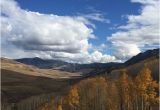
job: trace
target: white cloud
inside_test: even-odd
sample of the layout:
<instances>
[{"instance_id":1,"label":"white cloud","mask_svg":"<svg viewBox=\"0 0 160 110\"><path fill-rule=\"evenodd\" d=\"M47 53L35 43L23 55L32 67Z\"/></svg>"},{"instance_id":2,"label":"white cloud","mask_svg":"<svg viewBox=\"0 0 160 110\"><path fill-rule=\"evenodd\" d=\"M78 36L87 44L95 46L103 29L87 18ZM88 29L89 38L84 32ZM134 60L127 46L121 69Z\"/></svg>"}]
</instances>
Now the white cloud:
<instances>
[{"instance_id":1,"label":"white cloud","mask_svg":"<svg viewBox=\"0 0 160 110\"><path fill-rule=\"evenodd\" d=\"M104 14L104 13L97 11L99 10L95 11L97 10L92 10L93 12L86 14L78 13L77 19L78 19L88 25L95 29L96 29L95 23L94 25L92 22L93 21L95 21L103 23L108 23L106 24L110 23L110 20L105 17ZM95 40L95 37L94 38Z\"/></svg>"},{"instance_id":2,"label":"white cloud","mask_svg":"<svg viewBox=\"0 0 160 110\"><path fill-rule=\"evenodd\" d=\"M147 46L153 47L159 44L159 40L160 32L159 23L160 19L159 14L159 1L157 0L132 0L132 2L137 3L135 2L143 4L142 5L142 8L139 15L128 15L128 21L126 25L123 25L117 28L120 30L114 33L109 37L107 37L107 40L112 42L113 48L115 49L115 53L116 57L124 59L130 58L130 57L135 55L141 51L142 50L148 49Z\"/></svg>"},{"instance_id":3,"label":"white cloud","mask_svg":"<svg viewBox=\"0 0 160 110\"><path fill-rule=\"evenodd\" d=\"M103 52L106 48L107 50L107 45L104 43L102 43L102 44L94 46L95 45L91 45L90 49L91 47L91 50L96 51L98 51Z\"/></svg>"},{"instance_id":4,"label":"white cloud","mask_svg":"<svg viewBox=\"0 0 160 110\"><path fill-rule=\"evenodd\" d=\"M113 62L117 60L116 57L109 55L104 55L100 52L98 51L94 51L90 56L90 62L103 62L101 63L109 62Z\"/></svg>"},{"instance_id":5,"label":"white cloud","mask_svg":"<svg viewBox=\"0 0 160 110\"><path fill-rule=\"evenodd\" d=\"M158 0L131 0L131 2L135 3L133 2L137 3L136 2L138 3L145 4L156 4L160 1Z\"/></svg>"},{"instance_id":6,"label":"white cloud","mask_svg":"<svg viewBox=\"0 0 160 110\"><path fill-rule=\"evenodd\" d=\"M107 62L115 60L115 58L111 56L107 55L103 55L103 54L97 51L90 54L89 55L88 48L89 50L91 44L87 43L90 38L96 38L91 27L90 29L87 25L91 25L91 24L88 19L92 19L93 15L86 18L80 19L79 16L60 16L52 14L42 14L38 12L34 12L21 9L17 3L13 0L1 0L0 7L1 5L1 24L3 28L1 28L2 42L2 56L13 58L27 57L31 57L38 56L44 58L51 58L58 59L62 60L82 63L93 62ZM100 21L104 21L104 20L101 15L96 14L94 20ZM96 59L96 55L98 55L97 57Z\"/></svg>"},{"instance_id":7,"label":"white cloud","mask_svg":"<svg viewBox=\"0 0 160 110\"><path fill-rule=\"evenodd\" d=\"M88 42L90 38L91 39L96 39L96 37L93 33L93 28L96 28L92 21L96 21L105 23L109 23L109 20L105 18L102 14L98 13L93 13L85 15L71 16L60 16L52 14L43 14L38 12L34 12L21 9L17 3L13 0L1 0L0 4L1 8L1 28L1 41L2 51L1 55L7 57L13 58L28 57L33 57L38 56L44 58L50 58L63 60L71 62L85 63L98 62L111 62L123 60L127 59L138 53L142 50L159 46L159 39L160 33L159 23L160 19L158 14L159 12L159 5L158 0L131 0L131 2L136 3L140 3L143 5L140 11L140 15L127 15L128 20L127 24L118 27L118 31L112 34L107 40L112 43L114 56L102 54L103 50L108 48L104 43L98 46L94 46ZM92 47L93 52L89 54L88 50Z\"/></svg>"},{"instance_id":8,"label":"white cloud","mask_svg":"<svg viewBox=\"0 0 160 110\"><path fill-rule=\"evenodd\" d=\"M105 23L110 23L110 20L105 18L103 14L99 12L95 12L97 13L84 14L80 14L80 16L86 19L91 20L97 21Z\"/></svg>"},{"instance_id":9,"label":"white cloud","mask_svg":"<svg viewBox=\"0 0 160 110\"><path fill-rule=\"evenodd\" d=\"M140 49L138 48L136 44L127 44L121 43L117 43L113 45L115 46L114 47L116 50L114 54L116 58L123 60L125 60L132 57L132 56L137 54L140 53Z\"/></svg>"}]
</instances>

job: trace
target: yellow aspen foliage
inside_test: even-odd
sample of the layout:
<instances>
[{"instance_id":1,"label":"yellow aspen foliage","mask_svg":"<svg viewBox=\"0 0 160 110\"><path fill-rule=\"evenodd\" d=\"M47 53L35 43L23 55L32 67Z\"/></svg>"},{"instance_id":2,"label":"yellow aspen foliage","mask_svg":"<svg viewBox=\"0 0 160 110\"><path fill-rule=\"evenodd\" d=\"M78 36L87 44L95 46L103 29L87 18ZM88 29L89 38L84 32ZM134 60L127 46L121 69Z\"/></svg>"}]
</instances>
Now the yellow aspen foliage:
<instances>
[{"instance_id":1,"label":"yellow aspen foliage","mask_svg":"<svg viewBox=\"0 0 160 110\"><path fill-rule=\"evenodd\" d=\"M121 104L123 109L127 109L129 104L131 100L130 99L130 95L129 91L130 87L128 86L130 86L129 79L128 74L127 76L126 70L123 70L121 73L119 80L119 91L121 95Z\"/></svg>"},{"instance_id":2,"label":"yellow aspen foliage","mask_svg":"<svg viewBox=\"0 0 160 110\"><path fill-rule=\"evenodd\" d=\"M150 90L152 90L155 88L152 86L156 86L156 84L153 80L151 75L151 71L146 67L144 68L143 68L137 76L135 81L137 88L139 94L143 96L144 96L145 99L148 98L147 89L149 93Z\"/></svg>"},{"instance_id":3,"label":"yellow aspen foliage","mask_svg":"<svg viewBox=\"0 0 160 110\"><path fill-rule=\"evenodd\" d=\"M63 110L62 107L62 105L58 105L58 106L57 110Z\"/></svg>"},{"instance_id":4,"label":"yellow aspen foliage","mask_svg":"<svg viewBox=\"0 0 160 110\"><path fill-rule=\"evenodd\" d=\"M146 102L148 107L148 105L152 105L157 102L157 97L156 99L157 94L156 90L158 87L158 86L157 82L153 80L152 75L150 69L145 66L140 72L137 76L135 80L136 88L137 92L139 95L139 96L143 98L145 104Z\"/></svg>"},{"instance_id":5,"label":"yellow aspen foliage","mask_svg":"<svg viewBox=\"0 0 160 110\"><path fill-rule=\"evenodd\" d=\"M78 90L77 86L72 86L69 92L68 98L69 102L69 104L71 107L75 107L78 106L79 102L79 97Z\"/></svg>"}]
</instances>

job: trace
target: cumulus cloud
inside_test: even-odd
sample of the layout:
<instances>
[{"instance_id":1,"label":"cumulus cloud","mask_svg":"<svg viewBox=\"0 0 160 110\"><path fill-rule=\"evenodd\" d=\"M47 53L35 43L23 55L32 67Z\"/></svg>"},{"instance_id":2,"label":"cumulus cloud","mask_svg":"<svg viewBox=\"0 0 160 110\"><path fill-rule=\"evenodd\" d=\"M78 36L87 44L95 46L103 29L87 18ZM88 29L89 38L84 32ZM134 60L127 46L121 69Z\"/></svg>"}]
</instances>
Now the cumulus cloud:
<instances>
[{"instance_id":1,"label":"cumulus cloud","mask_svg":"<svg viewBox=\"0 0 160 110\"><path fill-rule=\"evenodd\" d=\"M31 57L36 57L47 58L63 60L70 62L84 63L101 62L112 62L116 61L125 60L133 56L146 49L155 47L159 47L159 23L160 19L158 15L159 7L158 0L131 0L132 3L138 3L142 4L141 11L140 9L139 15L127 15L127 24L117 27L118 31L107 37L107 40L112 43L112 47L108 47L112 49L114 56L110 55L102 54L103 50L108 48L107 44L102 44L98 46L95 46L89 43L89 39L96 39L96 37L93 33L95 26L92 21L96 21L106 23L111 22L100 13L93 13L85 15L71 16L60 16L53 14L44 14L37 12L30 11L22 9L14 0L1 0L0 4L1 8L1 28L1 45L2 53L0 54L4 57L14 58ZM90 48L92 48L93 53L89 53Z\"/></svg>"},{"instance_id":2,"label":"cumulus cloud","mask_svg":"<svg viewBox=\"0 0 160 110\"><path fill-rule=\"evenodd\" d=\"M20 8L20 6L13 0L2 0L0 4L1 8L1 24L3 28L1 28L2 42L2 56L13 58L26 57L31 57L38 56L44 58L51 58L63 60L73 62L80 62L78 63L85 62L83 63L92 62L107 62L115 60L115 58L111 56L107 55L103 55L102 53L98 52L97 51L90 54L88 50L90 47L88 40L92 38L96 38L94 34L93 33L93 29L88 27L87 25L90 25L89 19L93 19L93 15L87 16L80 19L79 16L60 16L52 14L44 14L37 12L28 11ZM94 20L101 21L105 20L101 18L101 16L96 14ZM95 58L96 56L97 54L97 59Z\"/></svg>"},{"instance_id":3,"label":"cumulus cloud","mask_svg":"<svg viewBox=\"0 0 160 110\"><path fill-rule=\"evenodd\" d=\"M123 25L118 27L119 31L116 32L111 35L112 36L107 37L107 40L112 42L113 48L115 49L115 53L116 57L123 59L129 58L137 54L142 50L144 50L146 49L148 45L153 48L154 47L156 47L159 43L159 38L160 34L159 29L159 23L160 19L159 14L159 0L133 0L130 2L137 3L141 3L142 5L142 7L139 15L128 15L128 21L126 25Z\"/></svg>"},{"instance_id":4,"label":"cumulus cloud","mask_svg":"<svg viewBox=\"0 0 160 110\"><path fill-rule=\"evenodd\" d=\"M90 58L90 62L103 62L101 63L109 62L113 62L117 60L115 56L108 55L104 55L100 52L99 51L95 51L91 54Z\"/></svg>"},{"instance_id":5,"label":"cumulus cloud","mask_svg":"<svg viewBox=\"0 0 160 110\"><path fill-rule=\"evenodd\" d=\"M50 55L51 58L54 58L70 62L77 63L89 63L98 62L103 63L110 62L114 62L118 61L116 58L116 57L109 55L103 54L99 51L97 50L90 54L88 53L79 53L73 54L62 52L55 52L57 53L50 51L48 55ZM44 56L42 52L41 54L38 54L39 57L43 57Z\"/></svg>"},{"instance_id":6,"label":"cumulus cloud","mask_svg":"<svg viewBox=\"0 0 160 110\"><path fill-rule=\"evenodd\" d=\"M2 20L2 27L5 27L2 31L2 37L7 37L6 41L7 40L13 44L27 50L42 50L51 51L49 50L56 51L63 51L76 53L79 52L86 51L88 47L88 40L90 35L92 35L92 29L88 28L84 23L79 21L75 18L72 18L68 16L47 15L34 12L30 12L25 10L20 9L15 3L13 6L9 6L12 1L14 3L14 1L8 0L5 1L2 1L2 15L3 13ZM13 7L9 9L8 8L8 7Z\"/></svg>"}]
</instances>

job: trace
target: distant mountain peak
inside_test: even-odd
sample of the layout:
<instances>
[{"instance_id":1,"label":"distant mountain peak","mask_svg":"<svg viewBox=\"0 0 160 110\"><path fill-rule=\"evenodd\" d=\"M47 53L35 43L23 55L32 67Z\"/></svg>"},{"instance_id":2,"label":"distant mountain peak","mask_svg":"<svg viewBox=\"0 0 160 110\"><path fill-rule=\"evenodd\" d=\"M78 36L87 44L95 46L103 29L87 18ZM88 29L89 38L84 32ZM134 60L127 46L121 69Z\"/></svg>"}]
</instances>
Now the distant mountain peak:
<instances>
[{"instance_id":1,"label":"distant mountain peak","mask_svg":"<svg viewBox=\"0 0 160 110\"><path fill-rule=\"evenodd\" d=\"M139 54L133 57L124 63L108 62L110 63L98 63L82 64L77 64L65 62L60 60L46 59L42 59L38 57L30 58L17 59L16 61L29 65L32 65L38 67L38 68L49 69L61 70L69 72L82 72L83 74L87 74L86 73L90 75L93 74L98 74L102 72L107 71L107 73L108 73L113 70L116 69L129 66L130 65L138 63L145 60L153 57L158 58L159 58L159 49L152 49L154 50L149 50L145 52Z\"/></svg>"},{"instance_id":2,"label":"distant mountain peak","mask_svg":"<svg viewBox=\"0 0 160 110\"><path fill-rule=\"evenodd\" d=\"M131 65L135 63L137 63L146 59L153 57L159 57L159 49L160 51L159 47L158 49L147 50L147 51L137 54L137 55L132 57L132 58L128 60L123 64L127 65Z\"/></svg>"}]
</instances>

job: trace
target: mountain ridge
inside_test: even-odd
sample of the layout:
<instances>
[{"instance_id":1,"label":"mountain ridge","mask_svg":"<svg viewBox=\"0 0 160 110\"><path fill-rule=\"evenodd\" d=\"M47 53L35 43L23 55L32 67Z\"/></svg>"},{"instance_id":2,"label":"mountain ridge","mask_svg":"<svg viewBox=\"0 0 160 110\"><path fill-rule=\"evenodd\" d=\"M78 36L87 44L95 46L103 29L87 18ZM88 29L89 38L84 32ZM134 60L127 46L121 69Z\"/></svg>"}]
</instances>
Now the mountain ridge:
<instances>
[{"instance_id":1,"label":"mountain ridge","mask_svg":"<svg viewBox=\"0 0 160 110\"><path fill-rule=\"evenodd\" d=\"M135 63L139 63L137 62L142 61L146 59L147 58L154 57L152 56L159 58L159 51L160 49L154 49L152 50L148 50L142 53L140 53L135 56L134 56L128 60L123 64L127 65L131 65Z\"/></svg>"},{"instance_id":2,"label":"mountain ridge","mask_svg":"<svg viewBox=\"0 0 160 110\"><path fill-rule=\"evenodd\" d=\"M159 58L159 47L158 49L148 50L142 53L140 53L134 56L125 62L123 63L114 62L104 63L97 63L83 64L71 63L59 60L47 59L42 59L37 57L33 58L29 58L15 59L15 61L29 65L31 65L35 66L39 68L46 69L56 69L69 72L76 72L88 70L90 69L91 71L84 72L84 74L90 74L96 71L102 70L101 69L105 71L110 72L114 69L116 69L128 66L133 64L138 63L142 61L150 58L153 57Z\"/></svg>"},{"instance_id":3,"label":"mountain ridge","mask_svg":"<svg viewBox=\"0 0 160 110\"><path fill-rule=\"evenodd\" d=\"M83 65L78 64L74 64L75 67L73 69L72 64L67 65L65 69L65 67L61 68L52 68L48 69L38 68L36 66L23 64L22 62L18 62L15 60L13 60L1 58L2 86L2 95L3 95L2 99L6 99L10 102L14 101L14 100L18 101L24 98L28 97L28 95L24 95L27 94L30 96L37 94L45 93L54 92L55 95L60 92L64 94L67 89L68 89L70 85L82 79L82 80L89 77L92 77L100 75L101 76L105 75L110 77L114 79L119 75L123 69L126 69L129 75L135 77L138 73L144 66L146 63L152 73L153 78L158 81L159 79L159 49L153 50L147 51L136 56L131 58L127 63L106 63L108 64L102 63L82 64ZM42 61L46 67L45 62L45 60L38 58L34 58L35 61L39 60L38 62ZM7 98L8 95L14 97L10 98ZM147 56L144 58L140 58L144 56ZM60 69L64 69L61 72ZM71 70L66 69L71 68ZM67 71L71 71L71 72L67 72ZM80 76L77 75L79 74Z\"/></svg>"}]
</instances>

